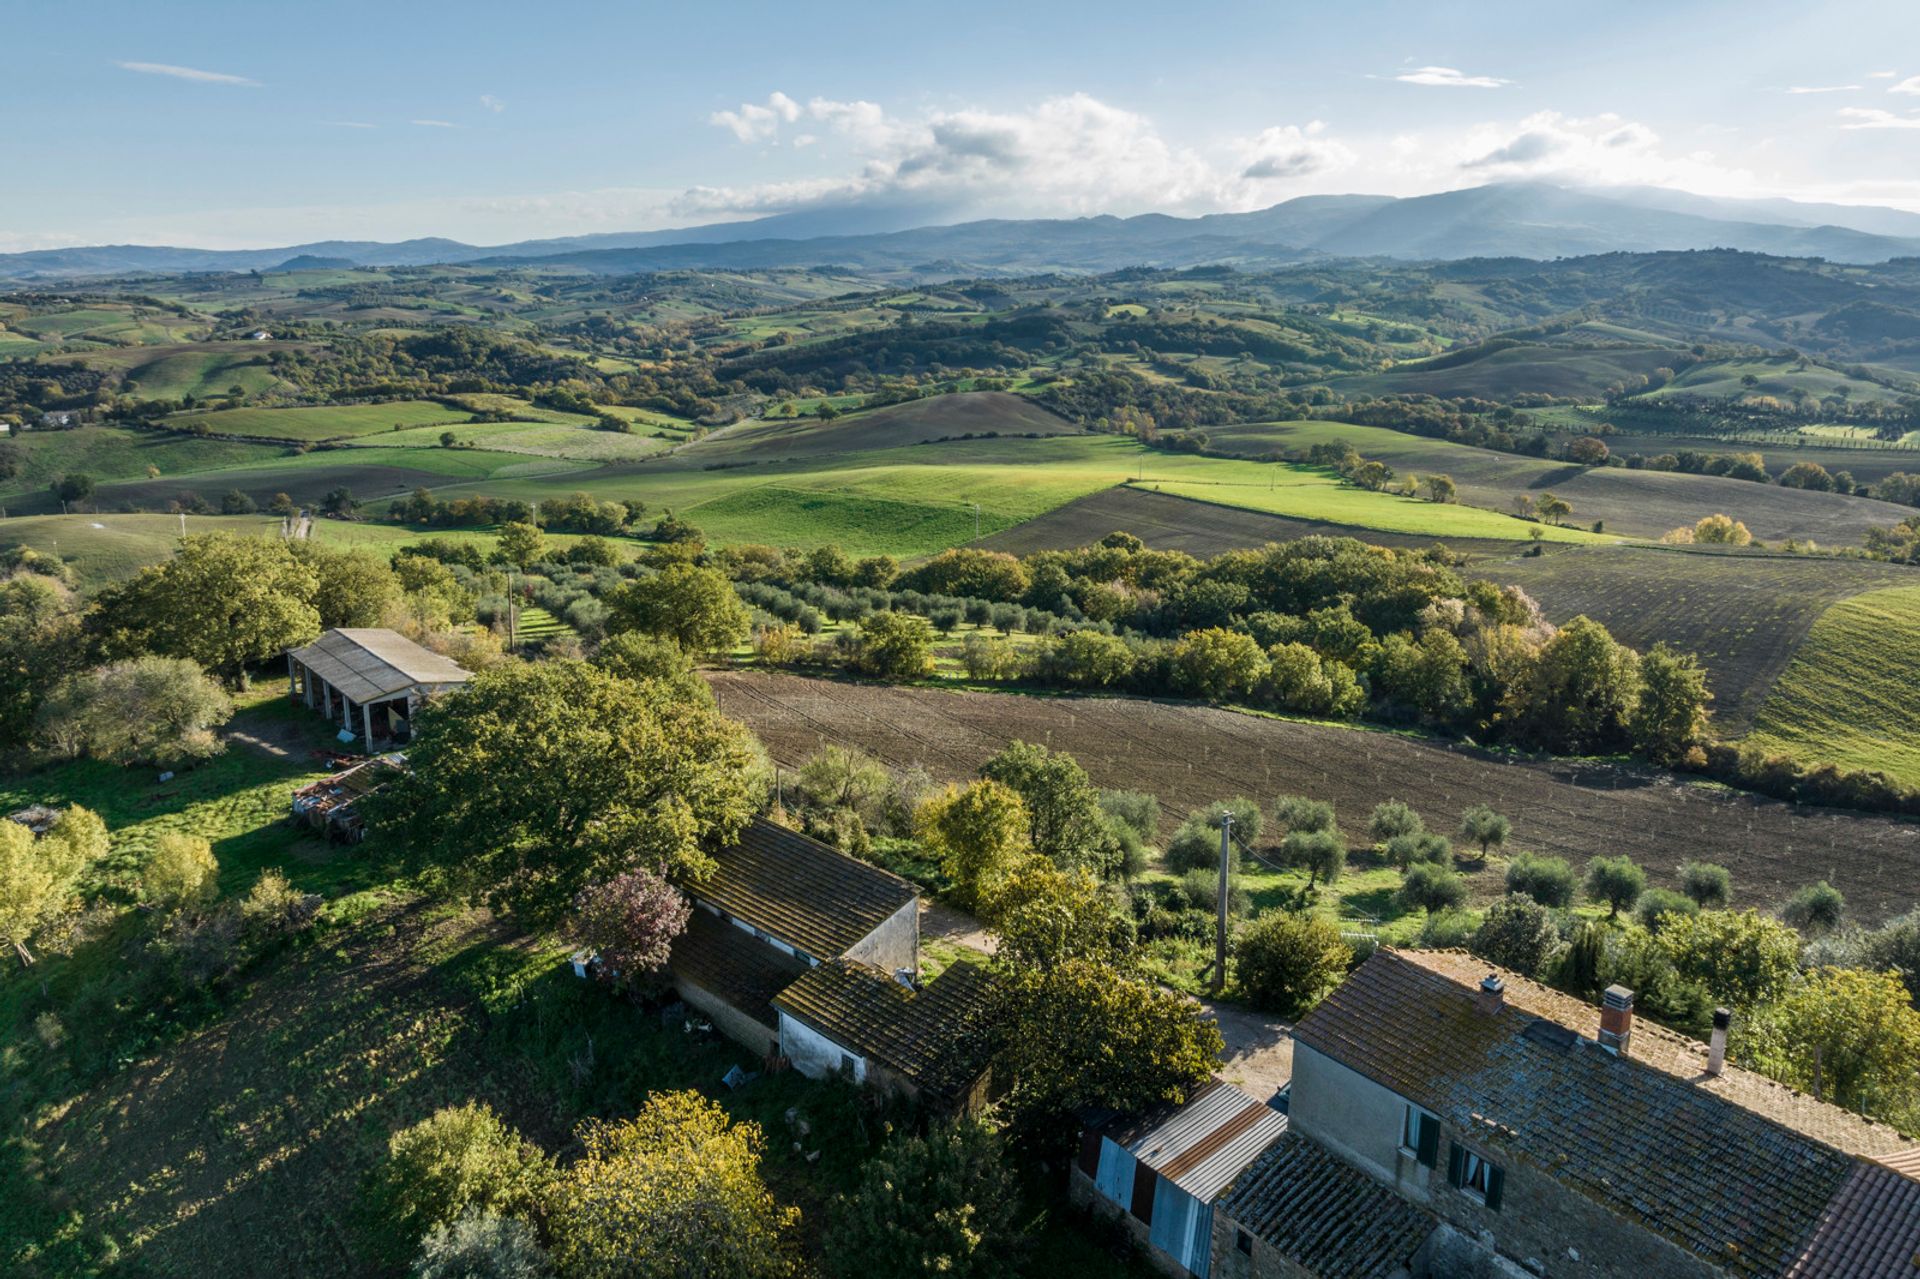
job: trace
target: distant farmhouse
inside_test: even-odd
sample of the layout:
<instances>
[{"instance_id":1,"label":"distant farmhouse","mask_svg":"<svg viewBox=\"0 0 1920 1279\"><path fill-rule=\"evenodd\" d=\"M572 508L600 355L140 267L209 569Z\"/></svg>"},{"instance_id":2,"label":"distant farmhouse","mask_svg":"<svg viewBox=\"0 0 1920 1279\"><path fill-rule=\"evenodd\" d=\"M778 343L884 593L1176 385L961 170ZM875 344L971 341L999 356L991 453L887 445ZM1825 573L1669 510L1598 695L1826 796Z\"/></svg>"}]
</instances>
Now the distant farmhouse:
<instances>
[{"instance_id":1,"label":"distant farmhouse","mask_svg":"<svg viewBox=\"0 0 1920 1279\"><path fill-rule=\"evenodd\" d=\"M368 753L409 740L411 718L425 700L466 683L472 675L450 659L424 648L390 629L329 629L311 644L288 651L289 696L320 712L325 718L340 725L342 739L355 738Z\"/></svg>"},{"instance_id":2,"label":"distant farmhouse","mask_svg":"<svg viewBox=\"0 0 1920 1279\"><path fill-rule=\"evenodd\" d=\"M715 873L690 892L695 908L688 929L673 946L668 968L680 997L741 1044L816 1079L839 1073L876 1088L916 1099L941 1112L970 1109L984 1099L987 1071L984 1023L989 985L983 968L959 962L920 987L918 890L901 878L771 822L755 819L733 845L717 853Z\"/></svg>"},{"instance_id":3,"label":"distant farmhouse","mask_svg":"<svg viewBox=\"0 0 1920 1279\"><path fill-rule=\"evenodd\" d=\"M1378 951L1297 1027L1286 1115L1257 1115L1214 1083L1181 1108L1131 1121L1091 1115L1073 1176L1074 1197L1128 1222L1168 1274L1214 1279L1575 1276L1818 1279L1913 1279L1920 1271L1920 1145L1881 1125L1725 1062L1725 1016L1710 1047L1634 1019L1632 991L1612 987L1601 1010L1459 952Z\"/></svg>"}]
</instances>

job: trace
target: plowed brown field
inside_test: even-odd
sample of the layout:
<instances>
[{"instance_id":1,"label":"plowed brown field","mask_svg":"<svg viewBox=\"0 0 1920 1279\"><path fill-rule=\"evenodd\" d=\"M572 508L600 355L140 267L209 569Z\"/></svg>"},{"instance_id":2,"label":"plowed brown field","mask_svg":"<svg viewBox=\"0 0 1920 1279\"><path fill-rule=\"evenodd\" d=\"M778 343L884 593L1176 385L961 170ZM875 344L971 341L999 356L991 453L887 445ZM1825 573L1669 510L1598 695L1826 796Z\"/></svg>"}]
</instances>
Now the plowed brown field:
<instances>
[{"instance_id":1,"label":"plowed brown field","mask_svg":"<svg viewBox=\"0 0 1920 1279\"><path fill-rule=\"evenodd\" d=\"M938 779L964 779L1012 739L1040 742L1075 754L1099 785L1153 791L1171 823L1195 806L1220 797L1245 794L1269 806L1278 793L1304 793L1335 802L1349 837L1358 839L1372 805L1393 796L1414 806L1435 830L1452 832L1464 808L1484 801L1510 817L1515 827L1510 847L1566 856L1578 865L1594 855L1626 854L1647 868L1654 882L1672 885L1676 866L1692 857L1729 866L1740 904L1771 906L1802 885L1824 877L1843 891L1856 918L1874 921L1920 904L1920 824L1764 800L1682 781L1659 771L1574 762L1523 760L1391 734L1275 720L1203 707L1121 698L1051 698L858 684L794 676L729 671L710 676L722 707L754 729L780 764L794 767L829 742L860 747L896 768L920 764Z\"/></svg>"}]
</instances>

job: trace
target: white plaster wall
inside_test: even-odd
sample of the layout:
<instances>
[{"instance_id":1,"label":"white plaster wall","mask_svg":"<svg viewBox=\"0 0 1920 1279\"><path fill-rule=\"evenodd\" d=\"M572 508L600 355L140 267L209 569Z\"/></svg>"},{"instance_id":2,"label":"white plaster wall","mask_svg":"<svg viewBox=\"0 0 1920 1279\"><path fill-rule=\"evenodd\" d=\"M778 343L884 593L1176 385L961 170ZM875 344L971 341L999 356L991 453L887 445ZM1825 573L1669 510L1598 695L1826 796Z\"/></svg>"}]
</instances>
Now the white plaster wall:
<instances>
[{"instance_id":1,"label":"white plaster wall","mask_svg":"<svg viewBox=\"0 0 1920 1279\"><path fill-rule=\"evenodd\" d=\"M853 1061L853 1078L856 1083L865 1083L868 1066L864 1058L847 1050L810 1026L782 1010L779 1015L781 1051L794 1068L810 1078L826 1078L841 1072L843 1056L851 1056Z\"/></svg>"}]
</instances>

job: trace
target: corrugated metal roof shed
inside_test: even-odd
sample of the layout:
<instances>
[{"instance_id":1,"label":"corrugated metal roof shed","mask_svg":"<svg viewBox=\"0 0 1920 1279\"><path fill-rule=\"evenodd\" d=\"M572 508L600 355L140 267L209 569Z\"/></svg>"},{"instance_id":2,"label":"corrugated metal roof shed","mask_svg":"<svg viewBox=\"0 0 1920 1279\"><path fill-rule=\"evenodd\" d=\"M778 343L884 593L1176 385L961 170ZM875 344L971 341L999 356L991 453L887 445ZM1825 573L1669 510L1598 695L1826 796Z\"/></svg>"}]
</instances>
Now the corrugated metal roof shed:
<instances>
[{"instance_id":1,"label":"corrugated metal roof shed","mask_svg":"<svg viewBox=\"0 0 1920 1279\"><path fill-rule=\"evenodd\" d=\"M1183 1106L1162 1108L1132 1121L1117 1121L1106 1126L1101 1133L1200 1202L1209 1203L1287 1129L1287 1118L1237 1087L1216 1077Z\"/></svg>"},{"instance_id":2,"label":"corrugated metal roof shed","mask_svg":"<svg viewBox=\"0 0 1920 1279\"><path fill-rule=\"evenodd\" d=\"M327 631L311 644L291 651L290 656L351 701L360 705L390 697L417 686L429 689L465 683L472 674L448 658L424 648L393 631L381 628L343 628Z\"/></svg>"}]
</instances>

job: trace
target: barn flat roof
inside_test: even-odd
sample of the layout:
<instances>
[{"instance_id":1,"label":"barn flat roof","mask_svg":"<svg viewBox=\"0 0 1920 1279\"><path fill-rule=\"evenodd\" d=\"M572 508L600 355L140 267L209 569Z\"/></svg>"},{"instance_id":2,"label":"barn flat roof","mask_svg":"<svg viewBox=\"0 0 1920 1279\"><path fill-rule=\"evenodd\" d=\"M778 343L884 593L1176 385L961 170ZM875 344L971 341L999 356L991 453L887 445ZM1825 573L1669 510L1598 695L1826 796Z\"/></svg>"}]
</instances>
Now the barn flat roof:
<instances>
[{"instance_id":1,"label":"barn flat roof","mask_svg":"<svg viewBox=\"0 0 1920 1279\"><path fill-rule=\"evenodd\" d=\"M389 697L418 686L433 688L464 683L472 674L448 658L424 648L396 632L382 628L340 628L327 631L312 643L289 651L291 657L350 700L359 705Z\"/></svg>"}]
</instances>

